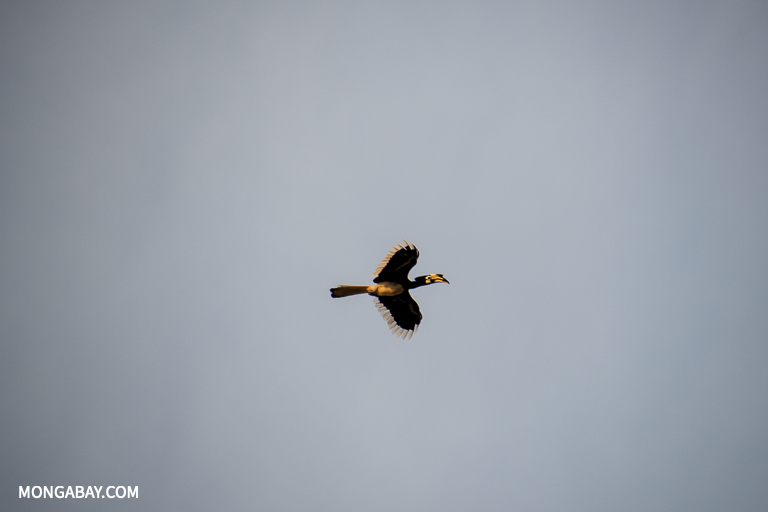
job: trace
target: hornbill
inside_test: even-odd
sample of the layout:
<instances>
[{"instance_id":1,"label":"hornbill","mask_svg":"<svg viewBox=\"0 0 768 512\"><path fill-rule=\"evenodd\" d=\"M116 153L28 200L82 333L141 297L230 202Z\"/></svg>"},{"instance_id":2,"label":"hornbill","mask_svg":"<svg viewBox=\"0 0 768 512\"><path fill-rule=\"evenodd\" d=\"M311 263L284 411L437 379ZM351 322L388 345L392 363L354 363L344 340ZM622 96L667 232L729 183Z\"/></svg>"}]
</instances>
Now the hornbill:
<instances>
[{"instance_id":1,"label":"hornbill","mask_svg":"<svg viewBox=\"0 0 768 512\"><path fill-rule=\"evenodd\" d=\"M330 290L331 296L335 298L366 293L375 297L375 303L392 331L397 337L410 338L419 326L422 316L418 305L409 293L410 289L434 283L450 283L442 274L433 274L416 277L413 281L409 280L408 273L415 265L419 256L418 248L403 240L403 246L398 245L391 249L375 270L373 277L374 286L362 286L340 285Z\"/></svg>"}]
</instances>

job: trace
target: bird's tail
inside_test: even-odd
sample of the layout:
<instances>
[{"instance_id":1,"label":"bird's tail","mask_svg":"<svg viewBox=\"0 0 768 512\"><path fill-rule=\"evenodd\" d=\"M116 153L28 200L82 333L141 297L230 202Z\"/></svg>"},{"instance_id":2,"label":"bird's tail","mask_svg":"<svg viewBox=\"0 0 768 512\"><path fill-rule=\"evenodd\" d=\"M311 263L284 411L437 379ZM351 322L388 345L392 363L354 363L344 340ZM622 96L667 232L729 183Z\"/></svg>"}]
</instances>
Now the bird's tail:
<instances>
[{"instance_id":1,"label":"bird's tail","mask_svg":"<svg viewBox=\"0 0 768 512\"><path fill-rule=\"evenodd\" d=\"M363 294L368 292L368 286L340 285L330 290L331 296L335 298L342 297L359 294Z\"/></svg>"}]
</instances>

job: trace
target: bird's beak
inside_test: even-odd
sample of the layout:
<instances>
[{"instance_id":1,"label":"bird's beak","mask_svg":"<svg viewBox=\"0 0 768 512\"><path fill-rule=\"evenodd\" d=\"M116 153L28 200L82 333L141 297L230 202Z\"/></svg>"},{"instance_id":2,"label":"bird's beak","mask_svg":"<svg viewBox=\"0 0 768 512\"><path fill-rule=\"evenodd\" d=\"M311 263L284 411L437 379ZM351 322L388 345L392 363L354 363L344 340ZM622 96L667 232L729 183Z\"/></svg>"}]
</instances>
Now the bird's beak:
<instances>
[{"instance_id":1,"label":"bird's beak","mask_svg":"<svg viewBox=\"0 0 768 512\"><path fill-rule=\"evenodd\" d=\"M433 282L441 282L445 283L450 284L449 281L440 274L437 274L433 276Z\"/></svg>"}]
</instances>

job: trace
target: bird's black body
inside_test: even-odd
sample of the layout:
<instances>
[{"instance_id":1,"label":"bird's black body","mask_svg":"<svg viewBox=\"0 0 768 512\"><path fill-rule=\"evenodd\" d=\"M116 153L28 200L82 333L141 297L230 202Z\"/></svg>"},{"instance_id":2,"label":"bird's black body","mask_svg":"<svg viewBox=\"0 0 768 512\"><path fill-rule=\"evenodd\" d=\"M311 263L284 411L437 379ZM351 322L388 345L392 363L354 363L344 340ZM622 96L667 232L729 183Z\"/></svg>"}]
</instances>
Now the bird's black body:
<instances>
[{"instance_id":1,"label":"bird's black body","mask_svg":"<svg viewBox=\"0 0 768 512\"><path fill-rule=\"evenodd\" d=\"M408 279L408 273L416 264L420 253L415 246L404 241L404 245L394 247L380 263L373 275L374 286L355 286L341 285L331 290L331 297L340 297L357 294L367 293L375 297L377 307L387 321L391 329L396 336L409 337L417 330L422 318L419 306L411 296L409 290L422 286L439 282L449 283L441 274L433 274L417 277L413 280Z\"/></svg>"}]
</instances>

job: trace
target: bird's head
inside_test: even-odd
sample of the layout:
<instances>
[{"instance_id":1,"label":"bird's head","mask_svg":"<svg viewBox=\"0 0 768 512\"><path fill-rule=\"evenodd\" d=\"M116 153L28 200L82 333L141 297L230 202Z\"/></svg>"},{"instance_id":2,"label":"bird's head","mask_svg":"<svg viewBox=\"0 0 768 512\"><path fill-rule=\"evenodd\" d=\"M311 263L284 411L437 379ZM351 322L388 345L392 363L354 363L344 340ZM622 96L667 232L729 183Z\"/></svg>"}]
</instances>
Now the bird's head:
<instances>
[{"instance_id":1,"label":"bird's head","mask_svg":"<svg viewBox=\"0 0 768 512\"><path fill-rule=\"evenodd\" d=\"M419 276L415 278L415 282L419 283L419 285L426 285L436 283L445 283L450 284L448 280L444 278L442 274L431 274L424 276Z\"/></svg>"}]
</instances>

